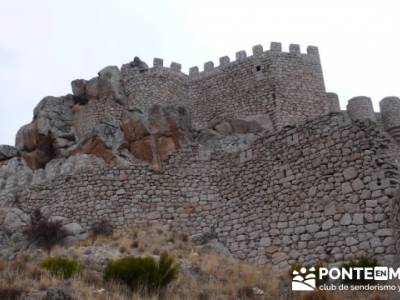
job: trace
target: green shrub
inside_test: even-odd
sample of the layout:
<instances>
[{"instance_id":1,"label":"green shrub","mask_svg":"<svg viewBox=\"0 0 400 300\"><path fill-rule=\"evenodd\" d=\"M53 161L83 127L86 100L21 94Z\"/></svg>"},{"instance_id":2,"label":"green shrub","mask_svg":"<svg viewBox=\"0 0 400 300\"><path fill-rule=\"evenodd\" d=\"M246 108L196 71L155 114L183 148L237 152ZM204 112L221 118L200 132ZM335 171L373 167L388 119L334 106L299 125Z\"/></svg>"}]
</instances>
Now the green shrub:
<instances>
[{"instance_id":1,"label":"green shrub","mask_svg":"<svg viewBox=\"0 0 400 300\"><path fill-rule=\"evenodd\" d=\"M79 262L75 261L76 260L60 257L49 257L42 261L41 266L46 269L50 271L50 273L54 276L60 277L64 279L68 279L69 278L80 270L80 266Z\"/></svg>"},{"instance_id":2,"label":"green shrub","mask_svg":"<svg viewBox=\"0 0 400 300\"><path fill-rule=\"evenodd\" d=\"M376 259L373 259L365 256L361 256L361 257L353 259L347 263L342 264L342 268L348 269L357 267L364 268L368 267L373 268L377 266L378 265ZM353 279L347 279L347 278L343 280L344 283L356 285L374 284L375 282L374 280L370 280L362 279L363 277L364 279L364 272L360 270L360 277L361 279L357 280L356 277L356 271L353 271Z\"/></svg>"},{"instance_id":3,"label":"green shrub","mask_svg":"<svg viewBox=\"0 0 400 300\"><path fill-rule=\"evenodd\" d=\"M175 259L167 253L162 253L158 262L152 257L134 257L132 256L109 262L104 271L104 281L115 281L124 283L133 291L138 291L147 294L152 294L161 292L173 281L177 278L179 270L179 266L175 263Z\"/></svg>"}]
</instances>

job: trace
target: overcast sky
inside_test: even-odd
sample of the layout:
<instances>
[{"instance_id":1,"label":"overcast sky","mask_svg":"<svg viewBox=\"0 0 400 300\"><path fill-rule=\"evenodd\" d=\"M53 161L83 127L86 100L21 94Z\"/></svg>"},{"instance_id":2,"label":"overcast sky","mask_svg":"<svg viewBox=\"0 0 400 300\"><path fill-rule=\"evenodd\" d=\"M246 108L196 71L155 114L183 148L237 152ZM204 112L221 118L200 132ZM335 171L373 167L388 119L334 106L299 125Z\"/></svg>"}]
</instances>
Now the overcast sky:
<instances>
[{"instance_id":1,"label":"overcast sky","mask_svg":"<svg viewBox=\"0 0 400 300\"><path fill-rule=\"evenodd\" d=\"M373 99L375 110L379 109L378 103L384 97L390 95L400 96L400 16L400 0L337 0L333 1L321 0L243 0L239 1L211 0L192 1L188 0L57 0L0 0L0 144L14 144L15 133L23 125L31 121L33 108L44 96L51 95L57 96L70 93L70 81L77 78L91 78L106 65L119 65L131 61L134 56L139 56L151 65L153 57L164 57L164 65L174 61L181 63L185 72L192 66L202 66L205 61L212 60L217 64L220 56L228 55L233 59L236 51L245 50L250 54L252 45L261 44L268 50L271 41L281 41L286 52L290 43L299 43L304 53L308 44L319 46L327 90L338 93L343 109L351 97L359 95L369 96Z\"/></svg>"}]
</instances>

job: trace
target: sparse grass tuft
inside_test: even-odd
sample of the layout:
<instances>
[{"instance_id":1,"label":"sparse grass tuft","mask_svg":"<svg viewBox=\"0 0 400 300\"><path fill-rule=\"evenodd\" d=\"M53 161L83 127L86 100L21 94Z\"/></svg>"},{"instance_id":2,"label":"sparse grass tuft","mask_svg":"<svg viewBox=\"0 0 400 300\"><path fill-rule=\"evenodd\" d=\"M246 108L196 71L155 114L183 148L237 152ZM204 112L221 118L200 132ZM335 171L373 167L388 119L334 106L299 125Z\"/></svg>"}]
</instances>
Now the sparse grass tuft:
<instances>
[{"instance_id":1,"label":"sparse grass tuft","mask_svg":"<svg viewBox=\"0 0 400 300\"><path fill-rule=\"evenodd\" d=\"M41 264L41 266L49 271L53 276L57 276L63 278L63 279L67 279L71 277L75 274L79 272L80 268L80 264L76 261L71 259L60 257L47 257Z\"/></svg>"},{"instance_id":2,"label":"sparse grass tuft","mask_svg":"<svg viewBox=\"0 0 400 300\"><path fill-rule=\"evenodd\" d=\"M154 294L164 290L171 282L177 279L179 269L174 258L167 253L162 253L158 262L152 257L126 257L109 263L104 271L104 280L108 282L113 281L124 283L134 292L141 292L145 294Z\"/></svg>"}]
</instances>

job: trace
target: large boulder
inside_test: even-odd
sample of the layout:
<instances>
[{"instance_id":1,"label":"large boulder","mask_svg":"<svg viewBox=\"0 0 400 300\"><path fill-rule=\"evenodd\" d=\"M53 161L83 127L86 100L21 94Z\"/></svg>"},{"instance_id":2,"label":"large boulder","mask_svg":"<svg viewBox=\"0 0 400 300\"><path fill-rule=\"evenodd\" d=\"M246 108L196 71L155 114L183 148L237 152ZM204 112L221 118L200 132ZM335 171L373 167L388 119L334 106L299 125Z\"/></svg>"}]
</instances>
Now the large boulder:
<instances>
[{"instance_id":1,"label":"large boulder","mask_svg":"<svg viewBox=\"0 0 400 300\"><path fill-rule=\"evenodd\" d=\"M120 121L115 119L111 119L99 122L86 137L79 142L73 150L72 148L71 154L85 154L94 155L102 158L108 163L115 162L116 158L119 154L119 150L125 142L123 134L120 125Z\"/></svg>"},{"instance_id":2,"label":"large boulder","mask_svg":"<svg viewBox=\"0 0 400 300\"><path fill-rule=\"evenodd\" d=\"M38 131L37 124L36 122L32 122L32 123L25 125L18 130L16 137L16 149L22 152L30 152L35 150L40 142L41 137L40 136Z\"/></svg>"},{"instance_id":3,"label":"large boulder","mask_svg":"<svg viewBox=\"0 0 400 300\"><path fill-rule=\"evenodd\" d=\"M172 154L178 150L185 141L191 138L191 126L189 114L184 107L173 107L169 106L165 107L158 105L154 105L146 113L136 112L125 113L121 124L121 128L125 142L121 148L127 148L137 159L151 163L154 169L158 170L162 170L162 161L165 161Z\"/></svg>"},{"instance_id":4,"label":"large boulder","mask_svg":"<svg viewBox=\"0 0 400 300\"><path fill-rule=\"evenodd\" d=\"M0 145L0 161L7 160L17 156L18 154L18 152L16 148L8 145Z\"/></svg>"},{"instance_id":5,"label":"large boulder","mask_svg":"<svg viewBox=\"0 0 400 300\"><path fill-rule=\"evenodd\" d=\"M11 234L21 230L26 226L28 225L30 220L30 216L24 213L24 212L17 208L0 208L0 231L2 231L8 234Z\"/></svg>"},{"instance_id":6,"label":"large boulder","mask_svg":"<svg viewBox=\"0 0 400 300\"><path fill-rule=\"evenodd\" d=\"M135 112L126 112L123 117L123 121L122 122L121 127L125 140L127 143L131 143L142 139L150 134L144 123L144 119L141 113Z\"/></svg>"},{"instance_id":7,"label":"large boulder","mask_svg":"<svg viewBox=\"0 0 400 300\"><path fill-rule=\"evenodd\" d=\"M72 109L74 102L69 95L64 97L46 97L38 104L34 110L34 120L29 124L22 127L18 132L16 138L16 148L21 152L21 156L28 166L33 170L44 168L49 161L65 152L62 151L76 144L76 138L72 126L74 113Z\"/></svg>"},{"instance_id":8,"label":"large boulder","mask_svg":"<svg viewBox=\"0 0 400 300\"><path fill-rule=\"evenodd\" d=\"M39 130L37 121L33 121L33 122L29 124L22 127L18 132L16 138L16 148L21 152L21 156L26 163L31 169L35 170L40 168L44 168L47 163L53 158L55 157L55 152L53 146L53 140L50 136L42 134Z\"/></svg>"},{"instance_id":9,"label":"large boulder","mask_svg":"<svg viewBox=\"0 0 400 300\"><path fill-rule=\"evenodd\" d=\"M72 91L76 101L81 105L85 105L88 101L93 100L104 98L111 98L118 103L124 106L126 105L126 96L122 84L122 79L120 71L117 66L107 66L98 72L98 77L95 77L87 81L82 79L78 79L71 82Z\"/></svg>"},{"instance_id":10,"label":"large boulder","mask_svg":"<svg viewBox=\"0 0 400 300\"><path fill-rule=\"evenodd\" d=\"M117 66L108 66L103 69L98 73L99 77L98 82L98 96L99 98L111 96L116 102L124 106L126 105L126 98L124 90L122 84L122 79L120 71Z\"/></svg>"},{"instance_id":11,"label":"large boulder","mask_svg":"<svg viewBox=\"0 0 400 300\"><path fill-rule=\"evenodd\" d=\"M59 137L74 140L75 136L71 128L73 120L73 112L72 107L74 103L73 99L69 96L65 96L63 97L46 97L38 104L34 110L34 118L37 122L37 126L39 133L46 136L50 134L55 138Z\"/></svg>"},{"instance_id":12,"label":"large boulder","mask_svg":"<svg viewBox=\"0 0 400 300\"><path fill-rule=\"evenodd\" d=\"M79 249L81 256L80 260L85 268L91 269L99 272L103 271L109 261L120 258L122 255L118 248L106 245L97 246L93 245L94 246L81 246Z\"/></svg>"},{"instance_id":13,"label":"large boulder","mask_svg":"<svg viewBox=\"0 0 400 300\"><path fill-rule=\"evenodd\" d=\"M66 245L70 245L76 241L84 240L88 238L89 236L87 232L83 229L79 223L72 222L74 223L68 223L61 228L65 231L66 235L66 236L63 242Z\"/></svg>"}]
</instances>

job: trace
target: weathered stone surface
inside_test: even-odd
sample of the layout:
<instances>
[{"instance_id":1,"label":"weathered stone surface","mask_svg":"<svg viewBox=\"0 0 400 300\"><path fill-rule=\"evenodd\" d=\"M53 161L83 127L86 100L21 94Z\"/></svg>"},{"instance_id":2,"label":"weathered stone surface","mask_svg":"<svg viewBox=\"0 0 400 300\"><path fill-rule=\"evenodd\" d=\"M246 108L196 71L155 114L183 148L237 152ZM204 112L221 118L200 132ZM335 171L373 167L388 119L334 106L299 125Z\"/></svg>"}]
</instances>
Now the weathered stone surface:
<instances>
[{"instance_id":1,"label":"weathered stone surface","mask_svg":"<svg viewBox=\"0 0 400 300\"><path fill-rule=\"evenodd\" d=\"M136 113L125 114L121 127L126 145L125 145L136 158L158 165L172 154L179 150L182 142L190 138L190 132L191 128L190 121L184 108L177 109L170 107L154 106L150 108L148 115L144 114Z\"/></svg>"},{"instance_id":2,"label":"weathered stone surface","mask_svg":"<svg viewBox=\"0 0 400 300\"><path fill-rule=\"evenodd\" d=\"M21 153L22 157L30 168L34 170L42 168L52 159L56 157L61 153L62 149L73 145L75 141L75 136L72 129L73 112L71 108L73 103L68 95L64 97L46 97L37 105L34 111L34 121L31 123L22 127L18 132L16 138L16 147Z\"/></svg>"},{"instance_id":3,"label":"weathered stone surface","mask_svg":"<svg viewBox=\"0 0 400 300\"><path fill-rule=\"evenodd\" d=\"M73 292L66 288L49 288L46 292L46 300L74 300Z\"/></svg>"},{"instance_id":4,"label":"weathered stone surface","mask_svg":"<svg viewBox=\"0 0 400 300\"><path fill-rule=\"evenodd\" d=\"M346 243L349 247L350 246L357 244L358 242L355 238L351 237L347 237L349 238L346 238Z\"/></svg>"},{"instance_id":5,"label":"weathered stone surface","mask_svg":"<svg viewBox=\"0 0 400 300\"><path fill-rule=\"evenodd\" d=\"M92 137L83 142L73 153L74 154L87 154L96 156L104 159L104 161L108 163L112 161L113 157L113 153L111 149L106 145L104 141L97 137Z\"/></svg>"},{"instance_id":6,"label":"weathered stone surface","mask_svg":"<svg viewBox=\"0 0 400 300\"><path fill-rule=\"evenodd\" d=\"M326 221L322 224L322 229L325 230L332 228L334 224L332 219L330 219Z\"/></svg>"},{"instance_id":7,"label":"weathered stone surface","mask_svg":"<svg viewBox=\"0 0 400 300\"><path fill-rule=\"evenodd\" d=\"M214 251L223 257L228 258L233 258L233 256L227 247L220 242L216 239L212 239L205 244L204 248L210 249L210 250Z\"/></svg>"},{"instance_id":8,"label":"weathered stone surface","mask_svg":"<svg viewBox=\"0 0 400 300\"><path fill-rule=\"evenodd\" d=\"M354 214L353 218L353 222L351 223L358 225L364 224L364 218L363 214Z\"/></svg>"},{"instance_id":9,"label":"weathered stone surface","mask_svg":"<svg viewBox=\"0 0 400 300\"><path fill-rule=\"evenodd\" d=\"M87 99L86 89L87 81L83 79L77 79L73 81L72 80L71 84L73 95L79 99L80 104L87 104L84 102L88 102L84 100Z\"/></svg>"},{"instance_id":10,"label":"weathered stone surface","mask_svg":"<svg viewBox=\"0 0 400 300\"><path fill-rule=\"evenodd\" d=\"M375 235L379 237L384 236L389 236L393 235L393 231L390 229L388 228L384 228L386 229L380 229L377 231L376 231Z\"/></svg>"},{"instance_id":11,"label":"weathered stone surface","mask_svg":"<svg viewBox=\"0 0 400 300\"><path fill-rule=\"evenodd\" d=\"M5 160L7 160L14 157L18 155L18 153L17 149L11 146L5 145L0 145L0 161Z\"/></svg>"},{"instance_id":12,"label":"weathered stone surface","mask_svg":"<svg viewBox=\"0 0 400 300\"><path fill-rule=\"evenodd\" d=\"M127 105L125 93L121 82L122 78L121 79L121 74L117 66L108 66L101 70L98 74L99 75L98 82L98 98L107 97L111 97L118 103L125 106Z\"/></svg>"},{"instance_id":13,"label":"weathered stone surface","mask_svg":"<svg viewBox=\"0 0 400 300\"><path fill-rule=\"evenodd\" d=\"M30 217L19 209L17 208L0 208L0 230L4 231L7 233L11 234L21 230L29 223Z\"/></svg>"},{"instance_id":14,"label":"weathered stone surface","mask_svg":"<svg viewBox=\"0 0 400 300\"><path fill-rule=\"evenodd\" d=\"M356 178L358 174L357 170L353 167L349 167L345 169L343 173L345 180L350 180Z\"/></svg>"},{"instance_id":15,"label":"weathered stone surface","mask_svg":"<svg viewBox=\"0 0 400 300\"><path fill-rule=\"evenodd\" d=\"M261 239L260 242L260 246L264 246L264 247L272 245L271 244L271 239L269 237L265 237Z\"/></svg>"},{"instance_id":16,"label":"weathered stone surface","mask_svg":"<svg viewBox=\"0 0 400 300\"><path fill-rule=\"evenodd\" d=\"M278 264L283 261L287 260L288 258L287 254L282 252L277 252L272 255L272 263L274 264Z\"/></svg>"},{"instance_id":17,"label":"weathered stone surface","mask_svg":"<svg viewBox=\"0 0 400 300\"><path fill-rule=\"evenodd\" d=\"M21 296L21 300L47 300L46 295L47 297L47 295L46 291L41 291L37 292L27 292L22 294Z\"/></svg>"},{"instance_id":18,"label":"weathered stone surface","mask_svg":"<svg viewBox=\"0 0 400 300\"><path fill-rule=\"evenodd\" d=\"M152 162L153 160L153 148L154 140L149 136L145 138L137 141L132 142L129 149L132 154L137 158L143 161Z\"/></svg>"},{"instance_id":19,"label":"weathered stone surface","mask_svg":"<svg viewBox=\"0 0 400 300\"><path fill-rule=\"evenodd\" d=\"M84 232L84 231L80 224L76 223L70 223L63 226L62 229L66 231L67 235L78 235Z\"/></svg>"},{"instance_id":20,"label":"weathered stone surface","mask_svg":"<svg viewBox=\"0 0 400 300\"><path fill-rule=\"evenodd\" d=\"M144 123L144 121L141 115L136 113L132 113L130 114L126 114L123 121L121 125L125 140L127 143L131 143L142 139L150 134Z\"/></svg>"},{"instance_id":21,"label":"weathered stone surface","mask_svg":"<svg viewBox=\"0 0 400 300\"><path fill-rule=\"evenodd\" d=\"M135 56L133 61L130 64L131 67L136 68L142 71L148 69L148 65L138 57L136 56Z\"/></svg>"},{"instance_id":22,"label":"weathered stone surface","mask_svg":"<svg viewBox=\"0 0 400 300\"><path fill-rule=\"evenodd\" d=\"M114 248L106 246L88 246L86 247L80 247L79 249L81 253L81 261L84 267L90 269L97 271L102 272L109 261L116 259L121 257L121 253L119 252L117 248Z\"/></svg>"},{"instance_id":23,"label":"weathered stone surface","mask_svg":"<svg viewBox=\"0 0 400 300\"><path fill-rule=\"evenodd\" d=\"M36 123L34 122L21 127L16 136L16 148L20 151L27 151L29 152L35 150L37 146L39 143L40 138Z\"/></svg>"},{"instance_id":24,"label":"weathered stone surface","mask_svg":"<svg viewBox=\"0 0 400 300\"><path fill-rule=\"evenodd\" d=\"M340 224L343 225L350 225L352 221L350 214L347 213L343 215L343 216L340 220Z\"/></svg>"},{"instance_id":25,"label":"weathered stone surface","mask_svg":"<svg viewBox=\"0 0 400 300\"><path fill-rule=\"evenodd\" d=\"M99 90L98 85L99 85L98 81L98 77L95 77L86 82L86 96L89 100L94 100L98 98L99 94Z\"/></svg>"},{"instance_id":26,"label":"weathered stone surface","mask_svg":"<svg viewBox=\"0 0 400 300\"><path fill-rule=\"evenodd\" d=\"M25 152L22 154L22 158L31 169L34 170L40 169L45 167L47 163L53 159L54 157L54 150L51 145L51 141L47 141L42 144L36 149L30 152Z\"/></svg>"},{"instance_id":27,"label":"weathered stone surface","mask_svg":"<svg viewBox=\"0 0 400 300\"><path fill-rule=\"evenodd\" d=\"M233 130L232 126L229 124L230 123L225 121L225 122L220 123L214 126L214 129L219 133L223 135L228 135L232 133L233 131Z\"/></svg>"},{"instance_id":28,"label":"weathered stone surface","mask_svg":"<svg viewBox=\"0 0 400 300\"><path fill-rule=\"evenodd\" d=\"M214 120L210 123L210 127L220 134L225 135L236 134L240 134L257 133L263 131L263 127L255 120L249 120L249 121L241 119L232 119L226 118L228 119L222 118L224 119L218 120L219 119Z\"/></svg>"}]
</instances>

